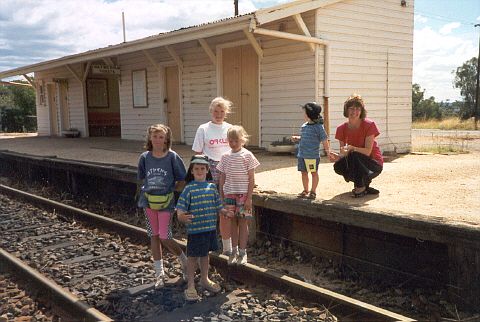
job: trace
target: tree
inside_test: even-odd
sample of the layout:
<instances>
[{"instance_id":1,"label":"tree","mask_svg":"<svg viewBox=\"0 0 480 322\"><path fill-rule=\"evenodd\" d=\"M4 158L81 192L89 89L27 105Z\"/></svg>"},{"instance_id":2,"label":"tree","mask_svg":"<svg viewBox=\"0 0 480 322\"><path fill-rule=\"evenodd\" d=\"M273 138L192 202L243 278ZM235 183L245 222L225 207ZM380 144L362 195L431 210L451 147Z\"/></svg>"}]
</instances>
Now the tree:
<instances>
[{"instance_id":1,"label":"tree","mask_svg":"<svg viewBox=\"0 0 480 322\"><path fill-rule=\"evenodd\" d=\"M0 89L0 104L1 130L11 132L21 132L22 130L31 131L36 131L36 123L32 118L35 114L35 91L32 87L22 86L2 86ZM18 83L23 81L18 80L14 82Z\"/></svg>"},{"instance_id":2,"label":"tree","mask_svg":"<svg viewBox=\"0 0 480 322\"><path fill-rule=\"evenodd\" d=\"M429 119L433 118L440 119L442 118L442 112L439 104L435 100L435 99L432 95L429 99L424 99L425 91L426 90L422 90L420 84L412 84L412 120L425 119Z\"/></svg>"},{"instance_id":3,"label":"tree","mask_svg":"<svg viewBox=\"0 0 480 322\"><path fill-rule=\"evenodd\" d=\"M477 63L477 59L478 58L474 57L469 60L465 62L461 67L457 67L456 71L452 71L452 73L455 73L454 83L454 87L460 89L460 94L462 95L464 103L460 110L460 114L459 116L463 119L467 119L473 116L474 114L475 93L476 87Z\"/></svg>"}]
</instances>

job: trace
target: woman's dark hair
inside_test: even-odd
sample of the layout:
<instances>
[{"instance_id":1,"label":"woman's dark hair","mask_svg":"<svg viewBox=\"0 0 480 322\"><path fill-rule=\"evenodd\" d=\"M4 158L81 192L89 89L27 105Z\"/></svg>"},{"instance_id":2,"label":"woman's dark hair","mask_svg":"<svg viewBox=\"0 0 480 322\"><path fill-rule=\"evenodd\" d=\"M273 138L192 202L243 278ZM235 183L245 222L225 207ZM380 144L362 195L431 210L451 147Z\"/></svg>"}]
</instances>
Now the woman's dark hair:
<instances>
[{"instance_id":1,"label":"woman's dark hair","mask_svg":"<svg viewBox=\"0 0 480 322\"><path fill-rule=\"evenodd\" d=\"M198 156L194 156L196 155L192 156L190 165L189 166L185 179L186 184L187 184L194 180L194 177L192 172L193 166L193 165L197 163L193 162L192 164L193 159L198 158ZM207 168L206 182L207 181L211 182L213 181L213 177L211 173L210 168L208 164L198 163L196 164L201 164L206 166ZM204 157L207 159L208 159L206 156Z\"/></svg>"},{"instance_id":2,"label":"woman's dark hair","mask_svg":"<svg viewBox=\"0 0 480 322\"><path fill-rule=\"evenodd\" d=\"M343 113L344 117L348 117L348 108L353 107L357 107L361 108L360 120L361 119L365 119L367 114L365 107L365 105L363 99L360 95L356 94L353 94L349 97L348 97L344 104L344 108Z\"/></svg>"},{"instance_id":3,"label":"woman's dark hair","mask_svg":"<svg viewBox=\"0 0 480 322\"><path fill-rule=\"evenodd\" d=\"M152 151L153 147L151 140L151 135L155 132L163 132L165 135L165 145L164 152L169 150L171 148L172 142L172 133L171 129L167 126L162 124L155 124L148 127L147 132L146 142L144 146L145 150Z\"/></svg>"}]
</instances>

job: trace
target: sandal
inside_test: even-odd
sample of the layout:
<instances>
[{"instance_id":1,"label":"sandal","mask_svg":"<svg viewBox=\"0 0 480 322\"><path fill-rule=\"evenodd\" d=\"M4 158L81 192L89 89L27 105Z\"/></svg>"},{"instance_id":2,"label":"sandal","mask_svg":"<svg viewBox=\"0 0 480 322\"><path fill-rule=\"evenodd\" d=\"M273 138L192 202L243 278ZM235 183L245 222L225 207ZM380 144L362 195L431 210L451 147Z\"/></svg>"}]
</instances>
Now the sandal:
<instances>
[{"instance_id":1,"label":"sandal","mask_svg":"<svg viewBox=\"0 0 480 322\"><path fill-rule=\"evenodd\" d=\"M306 198L308 199L312 199L312 200L316 199L316 193L312 191L311 191Z\"/></svg>"},{"instance_id":2,"label":"sandal","mask_svg":"<svg viewBox=\"0 0 480 322\"><path fill-rule=\"evenodd\" d=\"M352 191L354 199L355 198L360 198L368 194L368 192L366 188L365 189L359 192L358 193L356 189L353 189Z\"/></svg>"},{"instance_id":3,"label":"sandal","mask_svg":"<svg viewBox=\"0 0 480 322\"><path fill-rule=\"evenodd\" d=\"M191 302L198 301L200 298L195 288L191 289L187 288L184 292L185 298L186 300Z\"/></svg>"},{"instance_id":4,"label":"sandal","mask_svg":"<svg viewBox=\"0 0 480 322\"><path fill-rule=\"evenodd\" d=\"M304 190L305 191L301 191L303 192L297 194L297 197L300 198L306 198L309 194L309 192Z\"/></svg>"},{"instance_id":5,"label":"sandal","mask_svg":"<svg viewBox=\"0 0 480 322\"><path fill-rule=\"evenodd\" d=\"M221 291L221 286L217 283L212 282L214 281L208 280L207 284L206 285L201 282L198 284L202 287L208 291L212 293L217 293Z\"/></svg>"}]
</instances>

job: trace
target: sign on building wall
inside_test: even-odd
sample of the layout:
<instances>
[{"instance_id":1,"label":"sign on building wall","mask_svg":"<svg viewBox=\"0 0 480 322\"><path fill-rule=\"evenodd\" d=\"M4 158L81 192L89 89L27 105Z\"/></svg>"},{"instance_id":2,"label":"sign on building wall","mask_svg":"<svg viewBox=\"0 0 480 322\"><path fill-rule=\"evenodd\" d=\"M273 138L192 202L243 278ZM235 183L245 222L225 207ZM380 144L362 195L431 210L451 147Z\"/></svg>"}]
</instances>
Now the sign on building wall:
<instances>
[{"instance_id":1,"label":"sign on building wall","mask_svg":"<svg viewBox=\"0 0 480 322\"><path fill-rule=\"evenodd\" d=\"M95 74L103 74L120 75L120 69L118 68L108 66L104 65L92 65L92 73Z\"/></svg>"}]
</instances>

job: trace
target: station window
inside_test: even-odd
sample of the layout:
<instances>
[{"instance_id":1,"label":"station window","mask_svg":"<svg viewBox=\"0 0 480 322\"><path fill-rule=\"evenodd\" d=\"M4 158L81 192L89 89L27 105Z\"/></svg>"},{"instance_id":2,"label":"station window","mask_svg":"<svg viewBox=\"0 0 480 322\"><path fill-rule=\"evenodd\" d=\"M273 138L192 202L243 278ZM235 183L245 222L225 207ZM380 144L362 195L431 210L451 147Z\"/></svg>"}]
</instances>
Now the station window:
<instances>
[{"instance_id":1,"label":"station window","mask_svg":"<svg viewBox=\"0 0 480 322\"><path fill-rule=\"evenodd\" d=\"M147 88L147 77L146 70L145 69L139 70L132 71L132 87L133 103L133 107L148 107Z\"/></svg>"}]
</instances>

